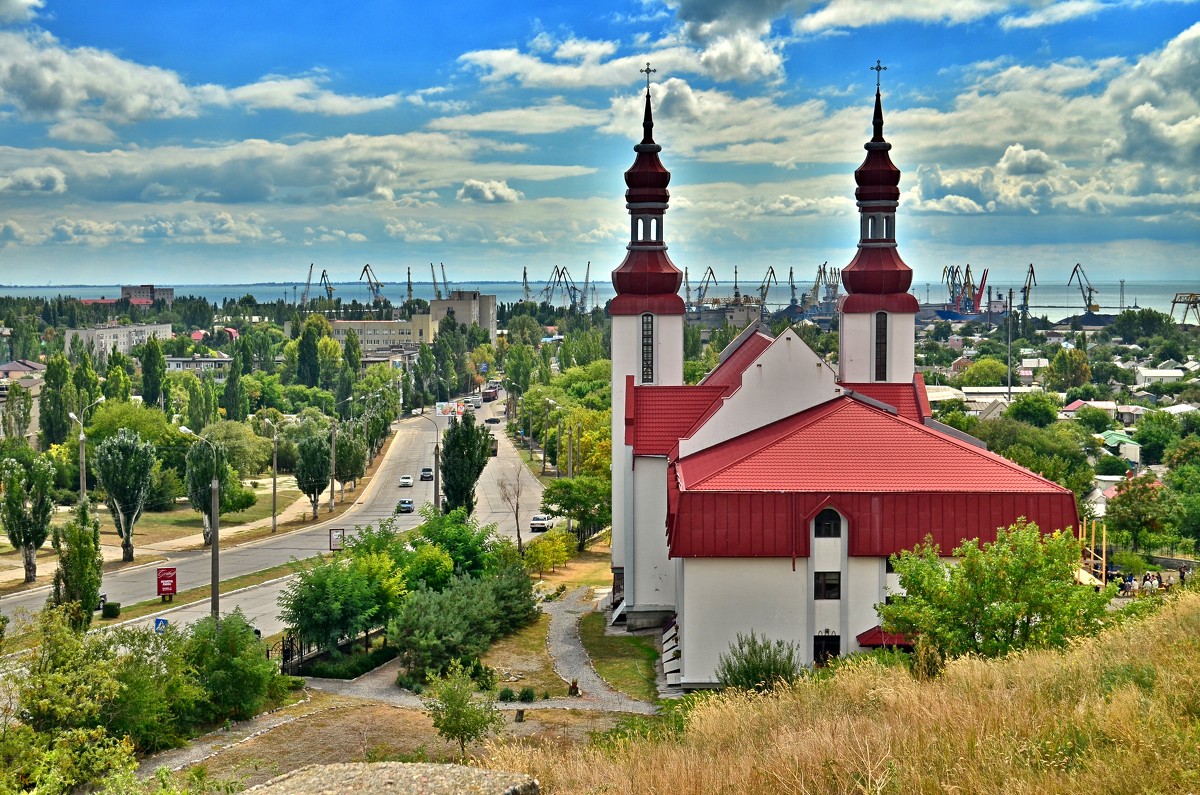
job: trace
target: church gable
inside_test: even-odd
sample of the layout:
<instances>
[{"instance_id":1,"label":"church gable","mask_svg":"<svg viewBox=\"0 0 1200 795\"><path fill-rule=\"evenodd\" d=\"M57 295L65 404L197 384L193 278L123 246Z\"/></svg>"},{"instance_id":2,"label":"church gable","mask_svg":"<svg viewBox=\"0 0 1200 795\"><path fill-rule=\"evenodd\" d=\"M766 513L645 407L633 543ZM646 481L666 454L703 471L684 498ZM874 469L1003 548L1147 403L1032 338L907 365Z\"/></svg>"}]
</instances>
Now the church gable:
<instances>
[{"instance_id":1,"label":"church gable","mask_svg":"<svg viewBox=\"0 0 1200 795\"><path fill-rule=\"evenodd\" d=\"M688 438L679 440L679 455L688 455L760 428L838 397L839 393L835 372L789 327L748 361L740 362L740 376L734 381L731 371L721 369L734 362L737 356L730 357L712 375L720 375L720 379L706 378L705 385L712 380L722 380L729 384L730 393Z\"/></svg>"}]
</instances>

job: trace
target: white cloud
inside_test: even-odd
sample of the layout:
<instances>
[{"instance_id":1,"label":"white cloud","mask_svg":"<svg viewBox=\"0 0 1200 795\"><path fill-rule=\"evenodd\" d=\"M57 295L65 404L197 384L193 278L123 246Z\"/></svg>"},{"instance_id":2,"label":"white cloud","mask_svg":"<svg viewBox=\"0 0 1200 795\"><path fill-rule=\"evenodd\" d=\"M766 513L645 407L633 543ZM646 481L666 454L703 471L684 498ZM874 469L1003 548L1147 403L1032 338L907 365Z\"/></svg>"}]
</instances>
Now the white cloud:
<instances>
[{"instance_id":1,"label":"white cloud","mask_svg":"<svg viewBox=\"0 0 1200 795\"><path fill-rule=\"evenodd\" d=\"M566 102L562 97L554 97L539 106L503 109L434 119L429 125L431 129L471 132L501 132L533 134L544 134L559 133L575 128L597 126L609 116L606 111L590 109Z\"/></svg>"},{"instance_id":2,"label":"white cloud","mask_svg":"<svg viewBox=\"0 0 1200 795\"><path fill-rule=\"evenodd\" d=\"M38 11L44 6L44 0L0 0L0 23L19 23L31 21L36 16Z\"/></svg>"},{"instance_id":3,"label":"white cloud","mask_svg":"<svg viewBox=\"0 0 1200 795\"><path fill-rule=\"evenodd\" d=\"M385 231L390 236L410 243L423 242L442 242L444 238L443 232L428 226L422 222L412 219L403 219L387 216L385 220Z\"/></svg>"},{"instance_id":4,"label":"white cloud","mask_svg":"<svg viewBox=\"0 0 1200 795\"><path fill-rule=\"evenodd\" d=\"M1062 165L1042 151L1037 149L1027 150L1022 144L1018 143L1008 147L998 164L999 170L1010 175L1020 175L1043 174L1059 169Z\"/></svg>"},{"instance_id":5,"label":"white cloud","mask_svg":"<svg viewBox=\"0 0 1200 795\"><path fill-rule=\"evenodd\" d=\"M16 169L6 176L0 174L0 192L8 192L26 194L64 194L67 189L67 182L65 174L59 169L54 167L25 167Z\"/></svg>"},{"instance_id":6,"label":"white cloud","mask_svg":"<svg viewBox=\"0 0 1200 795\"><path fill-rule=\"evenodd\" d=\"M359 243L367 242L368 238L362 233L343 230L322 225L315 227L309 226L304 229L305 236L304 245L309 246L317 244L340 243L346 242Z\"/></svg>"},{"instance_id":7,"label":"white cloud","mask_svg":"<svg viewBox=\"0 0 1200 795\"><path fill-rule=\"evenodd\" d=\"M223 101L244 106L250 109L280 109L331 116L355 115L393 108L405 99L399 93L375 97L340 95L323 87L330 79L324 75L309 75L296 77L268 76L255 83L226 90L222 98L213 97L214 101Z\"/></svg>"},{"instance_id":8,"label":"white cloud","mask_svg":"<svg viewBox=\"0 0 1200 795\"><path fill-rule=\"evenodd\" d=\"M281 237L279 232L271 228L261 216L252 213L236 217L224 210L207 214L148 215L132 221L58 217L50 225L45 241L63 245L100 247L118 244L144 244L152 241L171 244L182 243L199 243L225 245L276 241Z\"/></svg>"},{"instance_id":9,"label":"white cloud","mask_svg":"<svg viewBox=\"0 0 1200 795\"><path fill-rule=\"evenodd\" d=\"M1111 7L1111 4L1097 0L1067 0L1038 8L1023 16L1006 15L1000 19L1000 26L1005 29L1035 28L1058 24L1082 17L1094 15Z\"/></svg>"},{"instance_id":10,"label":"white cloud","mask_svg":"<svg viewBox=\"0 0 1200 795\"><path fill-rule=\"evenodd\" d=\"M7 220L0 223L0 246L6 247L20 245L29 245L35 242L34 238L28 234L20 224L10 220Z\"/></svg>"},{"instance_id":11,"label":"white cloud","mask_svg":"<svg viewBox=\"0 0 1200 795\"><path fill-rule=\"evenodd\" d=\"M466 179L456 196L460 201L494 203L504 203L517 202L524 198L523 193L508 186L504 181L490 180Z\"/></svg>"}]
</instances>

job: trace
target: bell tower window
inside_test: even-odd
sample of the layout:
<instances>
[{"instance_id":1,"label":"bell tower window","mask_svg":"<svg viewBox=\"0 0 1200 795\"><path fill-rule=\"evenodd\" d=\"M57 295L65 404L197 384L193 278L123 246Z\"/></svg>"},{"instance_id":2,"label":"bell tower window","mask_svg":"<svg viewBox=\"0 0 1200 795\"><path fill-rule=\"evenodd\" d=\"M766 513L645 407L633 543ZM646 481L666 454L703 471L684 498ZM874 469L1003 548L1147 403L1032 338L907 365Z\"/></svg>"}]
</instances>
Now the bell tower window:
<instances>
[{"instance_id":1,"label":"bell tower window","mask_svg":"<svg viewBox=\"0 0 1200 795\"><path fill-rule=\"evenodd\" d=\"M641 379L642 383L653 383L655 374L654 361L654 316L648 313L641 316L642 325L641 330L642 362L642 370Z\"/></svg>"},{"instance_id":2,"label":"bell tower window","mask_svg":"<svg viewBox=\"0 0 1200 795\"><path fill-rule=\"evenodd\" d=\"M888 332L887 322L888 318L886 312L878 312L875 316L875 381L882 382L887 380Z\"/></svg>"}]
</instances>

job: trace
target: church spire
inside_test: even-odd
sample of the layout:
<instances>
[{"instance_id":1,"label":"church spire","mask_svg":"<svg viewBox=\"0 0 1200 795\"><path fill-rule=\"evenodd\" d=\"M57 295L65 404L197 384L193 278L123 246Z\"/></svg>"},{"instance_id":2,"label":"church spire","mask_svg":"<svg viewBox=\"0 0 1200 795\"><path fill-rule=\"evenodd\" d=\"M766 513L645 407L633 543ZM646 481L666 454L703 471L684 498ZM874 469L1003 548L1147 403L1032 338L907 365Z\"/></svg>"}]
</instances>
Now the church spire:
<instances>
[{"instance_id":1,"label":"church spire","mask_svg":"<svg viewBox=\"0 0 1200 795\"><path fill-rule=\"evenodd\" d=\"M612 314L638 314L645 311L673 314L683 314L683 302L678 293L682 280L682 273L670 260L664 238L664 222L670 196L668 186L671 176L658 157L663 148L654 141L652 106L649 87L650 75L656 71L647 63L646 68L639 71L645 74L647 82L642 141L634 146L635 162L624 175L627 186L626 204L631 220L631 233L624 262L611 274L617 295L610 307Z\"/></svg>"}]
</instances>

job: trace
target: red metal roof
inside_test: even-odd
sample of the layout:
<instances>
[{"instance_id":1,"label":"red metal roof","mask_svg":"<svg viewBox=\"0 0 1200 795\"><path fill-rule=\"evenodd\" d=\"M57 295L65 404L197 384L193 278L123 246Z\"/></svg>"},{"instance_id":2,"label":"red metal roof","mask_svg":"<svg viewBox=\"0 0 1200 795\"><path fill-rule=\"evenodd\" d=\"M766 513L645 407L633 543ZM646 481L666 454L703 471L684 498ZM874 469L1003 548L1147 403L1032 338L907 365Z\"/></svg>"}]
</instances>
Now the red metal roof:
<instances>
[{"instance_id":1,"label":"red metal roof","mask_svg":"<svg viewBox=\"0 0 1200 795\"><path fill-rule=\"evenodd\" d=\"M1078 524L1073 493L1005 459L907 419L844 396L674 462L674 492L669 494L669 541L672 556L807 556L809 519L826 504L836 508L849 522L849 554L878 557L910 548L930 534L946 552L968 538L994 539L995 530L1024 516L1047 532Z\"/></svg>"},{"instance_id":2,"label":"red metal roof","mask_svg":"<svg viewBox=\"0 0 1200 795\"><path fill-rule=\"evenodd\" d=\"M768 335L758 331L749 336L721 363L700 382L704 386L718 385L735 389L741 385L741 378L746 369L775 341Z\"/></svg>"},{"instance_id":3,"label":"red metal roof","mask_svg":"<svg viewBox=\"0 0 1200 795\"><path fill-rule=\"evenodd\" d=\"M719 401L726 389L721 386L645 386L633 388L627 399L625 443L633 446L635 455L669 455L682 437L686 438L698 419L705 415L714 402Z\"/></svg>"},{"instance_id":4,"label":"red metal roof","mask_svg":"<svg viewBox=\"0 0 1200 795\"><path fill-rule=\"evenodd\" d=\"M870 647L912 646L913 642L903 634L886 632L877 624L876 626L856 636L856 640L860 646Z\"/></svg>"},{"instance_id":5,"label":"red metal roof","mask_svg":"<svg viewBox=\"0 0 1200 795\"><path fill-rule=\"evenodd\" d=\"M900 415L917 422L921 422L931 416L924 390L923 380L914 379L913 383L842 383L841 386L897 409Z\"/></svg>"}]
</instances>

